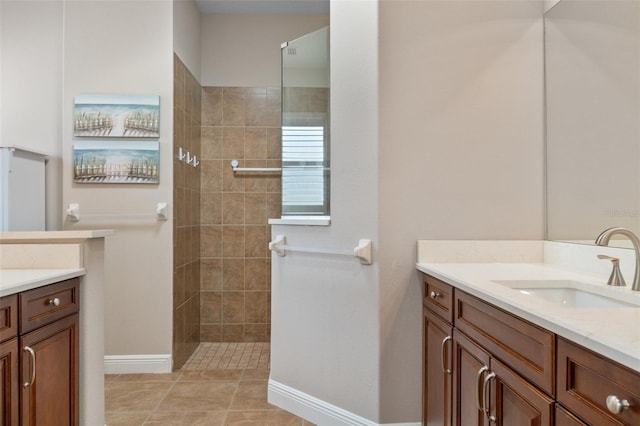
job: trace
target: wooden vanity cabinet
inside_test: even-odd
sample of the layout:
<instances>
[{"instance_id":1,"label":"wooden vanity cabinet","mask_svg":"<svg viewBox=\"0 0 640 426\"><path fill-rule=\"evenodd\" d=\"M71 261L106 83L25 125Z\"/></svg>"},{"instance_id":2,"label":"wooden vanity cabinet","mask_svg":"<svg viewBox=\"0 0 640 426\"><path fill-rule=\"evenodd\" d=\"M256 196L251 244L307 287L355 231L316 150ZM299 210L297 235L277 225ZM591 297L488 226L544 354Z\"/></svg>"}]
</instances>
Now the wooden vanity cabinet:
<instances>
[{"instance_id":1,"label":"wooden vanity cabinet","mask_svg":"<svg viewBox=\"0 0 640 426\"><path fill-rule=\"evenodd\" d=\"M453 327L451 323L453 316L453 288L427 275L423 275L423 282L425 291L423 311L423 420L425 425L451 426L452 400L452 347Z\"/></svg>"},{"instance_id":2,"label":"wooden vanity cabinet","mask_svg":"<svg viewBox=\"0 0 640 426\"><path fill-rule=\"evenodd\" d=\"M504 426L531 425L548 426L553 424L554 401L492 355L479 345L457 329L454 329L454 381L453 424L458 426L499 424Z\"/></svg>"},{"instance_id":3,"label":"wooden vanity cabinet","mask_svg":"<svg viewBox=\"0 0 640 426\"><path fill-rule=\"evenodd\" d=\"M424 318L423 341L423 425L486 426L493 424L508 426L532 425L545 426L640 426L640 374L558 336L553 333L423 273L424 292L423 303ZM614 396L623 404L629 404L616 415L608 410L606 402L608 395Z\"/></svg>"},{"instance_id":4,"label":"wooden vanity cabinet","mask_svg":"<svg viewBox=\"0 0 640 426\"><path fill-rule=\"evenodd\" d=\"M3 425L46 426L78 426L79 419L79 279L75 278L2 298L0 300L0 314L7 303L15 303L13 325L16 331L12 339L0 344L0 372L3 385L1 415ZM2 315L0 321L0 337L3 329L2 324L7 315Z\"/></svg>"},{"instance_id":5,"label":"wooden vanity cabinet","mask_svg":"<svg viewBox=\"0 0 640 426\"><path fill-rule=\"evenodd\" d=\"M0 394L0 419L2 425L11 426L17 426L19 423L19 398L17 398L19 391L18 372L19 374L18 347L18 313L17 315L18 308L17 295L12 295L0 299L0 382L2 386Z\"/></svg>"},{"instance_id":6,"label":"wooden vanity cabinet","mask_svg":"<svg viewBox=\"0 0 640 426\"><path fill-rule=\"evenodd\" d=\"M452 340L453 327L427 308L423 308L424 322L423 330L424 334L423 391L423 416L426 425L436 425L447 426L451 425L452 370L451 366Z\"/></svg>"}]
</instances>

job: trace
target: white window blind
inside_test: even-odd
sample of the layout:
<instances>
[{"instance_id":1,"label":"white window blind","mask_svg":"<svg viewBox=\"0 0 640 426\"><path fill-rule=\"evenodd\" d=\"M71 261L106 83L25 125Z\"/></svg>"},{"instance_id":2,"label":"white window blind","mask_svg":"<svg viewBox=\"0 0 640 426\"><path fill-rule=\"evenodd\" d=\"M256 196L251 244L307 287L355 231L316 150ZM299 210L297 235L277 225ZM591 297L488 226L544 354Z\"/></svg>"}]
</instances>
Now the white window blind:
<instances>
[{"instance_id":1,"label":"white window blind","mask_svg":"<svg viewBox=\"0 0 640 426\"><path fill-rule=\"evenodd\" d=\"M327 206L325 182L325 132L323 126L283 126L282 131L282 202L283 214L316 214L321 215L327 213Z\"/></svg>"}]
</instances>

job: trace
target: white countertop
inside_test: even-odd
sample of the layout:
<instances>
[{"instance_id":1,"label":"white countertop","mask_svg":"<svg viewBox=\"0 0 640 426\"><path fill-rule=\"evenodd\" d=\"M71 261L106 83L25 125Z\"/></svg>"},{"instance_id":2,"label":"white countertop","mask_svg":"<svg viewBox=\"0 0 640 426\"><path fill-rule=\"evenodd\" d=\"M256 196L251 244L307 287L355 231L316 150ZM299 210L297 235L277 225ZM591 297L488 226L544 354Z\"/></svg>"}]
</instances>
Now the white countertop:
<instances>
[{"instance_id":1,"label":"white countertop","mask_svg":"<svg viewBox=\"0 0 640 426\"><path fill-rule=\"evenodd\" d=\"M0 270L0 297L9 295L72 278L84 275L86 272L84 268L77 268L75 269L6 269Z\"/></svg>"},{"instance_id":2,"label":"white countertop","mask_svg":"<svg viewBox=\"0 0 640 426\"><path fill-rule=\"evenodd\" d=\"M114 230L79 230L77 231L38 231L16 232L0 232L0 244L23 243L60 243L81 242L88 239L101 238L108 236L113 235Z\"/></svg>"},{"instance_id":3,"label":"white countertop","mask_svg":"<svg viewBox=\"0 0 640 426\"><path fill-rule=\"evenodd\" d=\"M438 263L418 262L417 269L482 299L492 304L622 364L640 373L640 307L616 308L570 308L525 295L493 280L570 280L591 284L597 289L619 292L625 300L633 300L640 301L640 292L630 291L630 282L627 287L610 287L598 276L587 273L577 273L573 270L560 266L543 263Z\"/></svg>"}]
</instances>

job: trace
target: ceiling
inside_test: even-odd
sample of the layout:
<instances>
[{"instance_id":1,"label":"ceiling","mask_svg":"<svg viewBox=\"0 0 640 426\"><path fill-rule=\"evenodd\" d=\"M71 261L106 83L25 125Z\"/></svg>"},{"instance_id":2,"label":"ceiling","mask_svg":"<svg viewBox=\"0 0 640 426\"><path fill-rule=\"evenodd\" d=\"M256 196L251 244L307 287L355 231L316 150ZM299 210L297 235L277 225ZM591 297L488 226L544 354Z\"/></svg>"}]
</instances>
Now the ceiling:
<instances>
[{"instance_id":1,"label":"ceiling","mask_svg":"<svg viewBox=\"0 0 640 426\"><path fill-rule=\"evenodd\" d=\"M202 14L250 14L261 15L265 14L292 15L329 15L329 0L194 0Z\"/></svg>"}]
</instances>

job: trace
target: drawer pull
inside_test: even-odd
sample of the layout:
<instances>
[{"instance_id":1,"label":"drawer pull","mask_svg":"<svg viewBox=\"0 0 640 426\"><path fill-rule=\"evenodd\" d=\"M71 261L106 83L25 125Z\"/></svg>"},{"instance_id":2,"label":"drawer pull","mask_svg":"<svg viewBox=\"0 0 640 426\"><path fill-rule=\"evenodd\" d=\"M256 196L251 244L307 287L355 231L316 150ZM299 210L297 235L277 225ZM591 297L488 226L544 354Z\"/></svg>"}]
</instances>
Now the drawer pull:
<instances>
[{"instance_id":1,"label":"drawer pull","mask_svg":"<svg viewBox=\"0 0 640 426\"><path fill-rule=\"evenodd\" d=\"M452 336L446 336L443 340L441 346L441 364L443 372L451 376L452 370L446 367L445 360L445 354L446 344L447 342L452 340Z\"/></svg>"},{"instance_id":2,"label":"drawer pull","mask_svg":"<svg viewBox=\"0 0 640 426\"><path fill-rule=\"evenodd\" d=\"M54 297L56 298L50 299L48 301L48 305L53 306L59 306L61 302L59 298L58 297Z\"/></svg>"},{"instance_id":3,"label":"drawer pull","mask_svg":"<svg viewBox=\"0 0 640 426\"><path fill-rule=\"evenodd\" d=\"M438 299L436 298L442 297L442 294L438 292L434 291L431 291L430 293L430 297L433 299Z\"/></svg>"},{"instance_id":4,"label":"drawer pull","mask_svg":"<svg viewBox=\"0 0 640 426\"><path fill-rule=\"evenodd\" d=\"M489 370L488 366L484 366L477 372L476 383L476 402L478 410L484 413L483 403L482 384L482 379L485 372Z\"/></svg>"},{"instance_id":5,"label":"drawer pull","mask_svg":"<svg viewBox=\"0 0 640 426\"><path fill-rule=\"evenodd\" d=\"M28 346L24 346L23 351L28 353L30 355L31 361L31 374L30 381L26 382L25 381L23 385L25 389L31 386L35 382L36 374L36 358L34 350L30 347Z\"/></svg>"},{"instance_id":6,"label":"drawer pull","mask_svg":"<svg viewBox=\"0 0 640 426\"><path fill-rule=\"evenodd\" d=\"M491 414L490 409L491 408L489 387L490 381L496 377L495 373L491 372L485 376L483 383L483 390L482 395L484 406L484 411L489 422L494 423L497 421L497 418Z\"/></svg>"},{"instance_id":7,"label":"drawer pull","mask_svg":"<svg viewBox=\"0 0 640 426\"><path fill-rule=\"evenodd\" d=\"M606 400L606 404L609 411L614 414L619 414L630 407L630 403L626 400L620 400L617 396L613 395L609 395Z\"/></svg>"}]
</instances>

